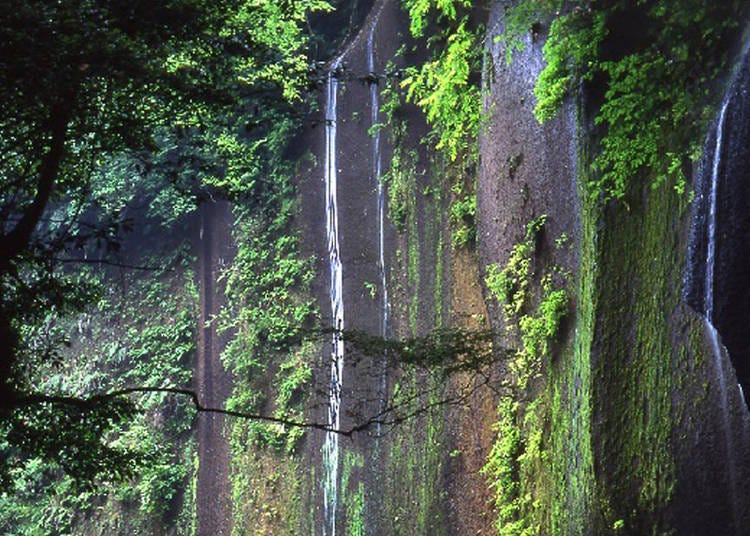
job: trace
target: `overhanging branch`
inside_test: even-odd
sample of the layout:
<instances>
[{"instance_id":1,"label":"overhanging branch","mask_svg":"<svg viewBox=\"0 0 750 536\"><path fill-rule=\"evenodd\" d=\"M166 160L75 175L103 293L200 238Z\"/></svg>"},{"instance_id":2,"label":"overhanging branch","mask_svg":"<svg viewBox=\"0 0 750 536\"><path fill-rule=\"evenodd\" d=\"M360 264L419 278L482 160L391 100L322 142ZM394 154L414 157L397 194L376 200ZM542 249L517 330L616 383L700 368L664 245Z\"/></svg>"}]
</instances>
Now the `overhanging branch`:
<instances>
[{"instance_id":1,"label":"overhanging branch","mask_svg":"<svg viewBox=\"0 0 750 536\"><path fill-rule=\"evenodd\" d=\"M84 409L92 408L104 401L139 393L162 393L190 397L196 412L216 414L232 417L265 422L271 424L332 432L346 437L350 437L357 433L366 431L377 425L393 426L415 417L437 406L459 403L466 400L467 395L463 393L453 397L440 398L420 407L410 409L404 414L396 414L394 406L390 406L382 411L346 429L338 429L326 424L316 422L302 421L250 412L246 412L205 406L201 403L196 391L189 389L165 387L130 387L110 392L83 397L60 396L41 394L29 394L18 398L15 403L16 407L30 406L38 404L55 404Z\"/></svg>"},{"instance_id":2,"label":"overhanging branch","mask_svg":"<svg viewBox=\"0 0 750 536\"><path fill-rule=\"evenodd\" d=\"M33 200L24 211L19 221L11 231L4 235L0 235L0 263L5 266L27 248L35 228L42 217L51 195L65 152L66 133L73 106L74 91L69 92L50 107L49 127L50 141L49 149L42 159L39 168L39 175Z\"/></svg>"}]
</instances>

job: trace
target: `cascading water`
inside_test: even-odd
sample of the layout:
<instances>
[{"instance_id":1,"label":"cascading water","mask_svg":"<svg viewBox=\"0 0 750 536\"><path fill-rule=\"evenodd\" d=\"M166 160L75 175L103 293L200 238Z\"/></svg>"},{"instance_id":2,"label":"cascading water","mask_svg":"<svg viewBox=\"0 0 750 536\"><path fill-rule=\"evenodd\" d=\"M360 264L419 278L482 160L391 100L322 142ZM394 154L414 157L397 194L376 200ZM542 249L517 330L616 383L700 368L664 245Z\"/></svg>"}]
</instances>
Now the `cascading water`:
<instances>
[{"instance_id":1,"label":"cascading water","mask_svg":"<svg viewBox=\"0 0 750 536\"><path fill-rule=\"evenodd\" d=\"M371 26L368 34L367 49L368 72L371 112L371 126L373 130L372 153L372 175L376 183L378 240L378 269L380 282L381 296L380 309L381 331L380 335L385 339L388 335L389 315L389 302L385 258L385 240L384 236L385 218L385 190L381 175L381 152L379 120L379 90L378 83L379 79L375 71L374 44L374 36L378 21L377 17ZM378 389L379 405L378 412L382 414L386 401L386 368L384 359L379 375L379 384ZM376 437L380 436L381 427L379 422L376 428Z\"/></svg>"},{"instance_id":2,"label":"cascading water","mask_svg":"<svg viewBox=\"0 0 750 536\"><path fill-rule=\"evenodd\" d=\"M338 231L337 178L337 155L336 150L338 73L340 66L340 59L334 62L327 78L327 92L325 126L325 146L326 228L330 275L330 301L334 331L331 343L331 373L328 406L328 425L331 430L327 431L323 451L323 459L325 478L323 483L324 499L324 536L336 536L336 515L338 500L339 434L335 431L340 429L340 413L344 358L344 343L340 332L344 327L344 311L342 274L343 268L340 256Z\"/></svg>"},{"instance_id":3,"label":"cascading water","mask_svg":"<svg viewBox=\"0 0 750 536\"><path fill-rule=\"evenodd\" d=\"M384 234L385 203L384 192L384 187L381 177L380 129L377 128L379 119L379 91L377 79L374 69L374 49L373 44L375 24L368 35L368 67L370 75L373 80L370 84L371 112L371 124L374 129L372 158L373 176L377 184L378 243L379 249L378 266L382 293L381 308L381 336L386 338L388 322L388 294L385 261Z\"/></svg>"},{"instance_id":4,"label":"cascading water","mask_svg":"<svg viewBox=\"0 0 750 536\"><path fill-rule=\"evenodd\" d=\"M706 325L711 339L714 356L714 363L720 390L720 399L726 448L726 457L731 495L736 501L737 493L737 481L735 473L736 461L734 438L730 420L729 405L729 398L727 390L727 381L722 361L722 353L718 332L714 324L714 309L715 301L714 294L715 278L717 203L719 178L721 171L724 127L727 109L731 99L727 99L722 106L719 117L716 130L716 139L711 170L711 180L709 194L709 211L707 223L707 248L705 274L705 294L704 301ZM732 511L736 518L737 510L737 504L732 504Z\"/></svg>"},{"instance_id":5,"label":"cascading water","mask_svg":"<svg viewBox=\"0 0 750 536\"><path fill-rule=\"evenodd\" d=\"M711 171L711 183L709 193L709 214L707 224L707 247L705 277L705 316L711 328L712 333L716 333L713 323L714 311L714 281L716 246L716 221L718 186L721 161L721 152L722 148L724 123L729 100L722 105L717 126L715 149Z\"/></svg>"}]
</instances>

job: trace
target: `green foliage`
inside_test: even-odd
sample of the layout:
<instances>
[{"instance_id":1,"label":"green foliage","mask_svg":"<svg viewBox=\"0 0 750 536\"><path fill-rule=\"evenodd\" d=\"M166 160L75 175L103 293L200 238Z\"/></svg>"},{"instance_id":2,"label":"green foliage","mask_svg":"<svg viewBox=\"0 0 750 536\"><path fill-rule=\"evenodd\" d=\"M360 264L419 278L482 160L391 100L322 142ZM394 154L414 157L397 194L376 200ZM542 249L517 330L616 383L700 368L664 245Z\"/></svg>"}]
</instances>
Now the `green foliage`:
<instances>
[{"instance_id":1,"label":"green foliage","mask_svg":"<svg viewBox=\"0 0 750 536\"><path fill-rule=\"evenodd\" d=\"M471 192L466 192L460 183L451 188L455 198L450 207L450 220L454 230L452 236L452 240L454 247L459 247L466 246L474 242L476 238L476 224L475 222L477 197L473 187Z\"/></svg>"},{"instance_id":2,"label":"green foliage","mask_svg":"<svg viewBox=\"0 0 750 536\"><path fill-rule=\"evenodd\" d=\"M550 35L543 50L547 63L539 76L534 91L537 101L535 113L540 122L548 120L555 116L560 108L564 99L575 86L580 76L590 79L591 74L588 70L583 74L577 71L581 66L590 67L598 60L599 46L606 33L604 16L580 7L554 19L550 27ZM548 4L556 4L559 2L550 2ZM547 10L554 6L548 5Z\"/></svg>"},{"instance_id":3,"label":"green foliage","mask_svg":"<svg viewBox=\"0 0 750 536\"><path fill-rule=\"evenodd\" d=\"M464 10L471 7L471 0L403 0L404 7L407 9L410 19L410 30L413 36L418 37L422 37L426 28L434 17L439 21L445 19L449 21L456 21L460 10Z\"/></svg>"},{"instance_id":4,"label":"green foliage","mask_svg":"<svg viewBox=\"0 0 750 536\"><path fill-rule=\"evenodd\" d=\"M235 393L228 403L229 408L240 411L258 411L266 401L268 396L272 396L275 416L290 418L301 416L291 403L295 393L299 393L311 376L310 364L307 360L311 347L296 348L294 344L300 337L301 330L310 322L314 311L313 301L306 295L312 276L311 260L300 258L297 251L297 240L293 236L282 234L267 225L262 217L251 213L245 215L247 220L240 220L236 230L239 246L235 259L225 275L226 281L227 306L219 318L220 331L234 331L234 336L223 353L222 359L235 378ZM263 423L248 423L252 441L292 450L301 433L300 429L267 425ZM277 371L272 394L268 392L266 374Z\"/></svg>"},{"instance_id":5,"label":"green foliage","mask_svg":"<svg viewBox=\"0 0 750 536\"><path fill-rule=\"evenodd\" d=\"M471 26L468 14L472 6L467 0L405 0L404 5L410 16L410 29L413 37L422 38L428 25L433 24L438 30L427 41L431 59L420 66L409 66L400 87L406 89L405 101L416 104L421 110L432 129L427 139L451 164L449 172L453 177L454 200L451 205L451 222L454 227L453 242L455 246L466 246L474 241L476 202L473 175L478 156L477 142L481 115L481 99L478 74L481 66L483 30Z\"/></svg>"},{"instance_id":6,"label":"green foliage","mask_svg":"<svg viewBox=\"0 0 750 536\"><path fill-rule=\"evenodd\" d=\"M497 360L497 349L493 350L492 344L498 338L492 330L472 330L453 328L437 328L423 336L408 337L399 340L370 335L358 330L346 330L338 332L345 342L350 361L355 362L363 356L387 356L390 366L394 369L400 369L427 373L436 378L446 379L452 374L463 371L475 371L488 364ZM330 329L322 332L329 333Z\"/></svg>"},{"instance_id":7,"label":"green foliage","mask_svg":"<svg viewBox=\"0 0 750 536\"><path fill-rule=\"evenodd\" d=\"M530 315L524 315L519 318L518 323L523 350L516 362L518 377L524 377L528 371L540 366L542 359L548 355L549 343L557 333L561 322L568 312L568 294L564 288L554 289L552 275L548 274L543 277L541 284L541 297L534 313Z\"/></svg>"},{"instance_id":8,"label":"green foliage","mask_svg":"<svg viewBox=\"0 0 750 536\"><path fill-rule=\"evenodd\" d=\"M218 331L231 337L221 357L233 380L233 392L226 405L227 409L262 414L295 421L304 421L314 358L322 351L317 343L302 336L316 316L310 289L313 273L313 259L301 257L297 232L292 225L292 219L298 212L297 195L292 183L290 170L279 154L276 158L273 183L259 188L252 186L253 195L235 208L234 240L237 247L235 257L219 277L225 284L226 303L216 319ZM236 419L230 426L231 476L235 533L243 534L250 530L276 534L298 534L301 522L295 514L300 498L301 467L295 451L305 431L299 427Z\"/></svg>"},{"instance_id":9,"label":"green foliage","mask_svg":"<svg viewBox=\"0 0 750 536\"><path fill-rule=\"evenodd\" d=\"M393 124L392 133L395 148L391 161L389 170L382 179L388 188L388 214L389 220L400 233L406 232L409 220L413 217L415 209L415 194L417 179L415 172L418 156L416 150L404 149L402 145L406 135L406 123L402 121L397 121Z\"/></svg>"},{"instance_id":10,"label":"green foliage","mask_svg":"<svg viewBox=\"0 0 750 536\"><path fill-rule=\"evenodd\" d=\"M125 504L136 508L127 522L131 528L169 524L168 513L179 501L187 479L191 475L188 438L193 412L186 401L172 400L162 394L142 394L130 401L119 399L68 403L31 406L14 414L23 420L28 440L21 440L12 428L1 448L12 457L4 462L14 468L11 490L0 497L0 526L12 534L65 534L73 522L106 525ZM57 365L46 364L37 371L40 390L53 397L80 396L131 386L187 386L190 382L196 295L190 272L181 272L176 277L165 271L138 275L124 274L121 286L99 274L89 276L107 283L107 291L84 313L73 319L55 317L48 320L47 326L56 325L76 335ZM43 431L52 427L57 432L49 437ZM168 266L180 266L165 258L161 259ZM20 444L22 449L10 449L12 443Z\"/></svg>"},{"instance_id":11,"label":"green foliage","mask_svg":"<svg viewBox=\"0 0 750 536\"><path fill-rule=\"evenodd\" d=\"M377 284L370 281L364 281L363 285L369 297L373 300L375 300L377 295Z\"/></svg>"},{"instance_id":12,"label":"green foliage","mask_svg":"<svg viewBox=\"0 0 750 536\"><path fill-rule=\"evenodd\" d=\"M54 479L51 484L47 480L48 476L40 459L13 473L15 495L5 493L0 496L0 530L5 534L17 536L50 536L70 533L76 512L82 511L89 507L92 495L88 492L77 489L70 478ZM41 495L41 490L46 488L45 494Z\"/></svg>"},{"instance_id":13,"label":"green foliage","mask_svg":"<svg viewBox=\"0 0 750 536\"><path fill-rule=\"evenodd\" d=\"M407 69L407 76L401 83L407 89L406 100L417 104L423 111L428 122L432 126L436 141L435 148L445 153L452 162L460 156L470 155L470 161L476 157L476 145L481 109L480 90L471 76L478 71L481 58L481 48L478 33L467 28L468 20L464 19L447 33L443 49L437 53L432 61L427 62L420 67L411 67Z\"/></svg>"},{"instance_id":14,"label":"green foliage","mask_svg":"<svg viewBox=\"0 0 750 536\"><path fill-rule=\"evenodd\" d=\"M7 433L0 475L4 476L26 455L58 456L61 439L91 443L87 459L85 449L69 449L71 460L57 467L100 482L125 477L133 467L106 449L120 420L114 411L110 423L92 409L85 415L64 405L14 409L47 373L61 385L48 385L49 392L74 398L91 391L48 370L53 361L72 360L64 348L73 341L58 326L98 301L97 292L74 266L96 260L119 261L124 232L138 222L136 240L179 222L200 201L216 197L268 199L281 188L274 175L295 125L307 79L306 18L310 12L328 10L328 4L319 0L292 2L232 0L220 3L177 0L171 2L76 0L53 3L35 0L16 5L5 0L0 7L0 49L5 60L0 65L0 76L7 86L0 107L0 346L0 417L2 429L27 427L21 435ZM145 322L143 308L129 330L116 333L103 348L93 345L90 356L76 355L77 371L91 373L84 386L94 391L124 381L179 385L186 381L185 360L192 342L185 326L190 320L190 308L182 308L157 325ZM166 470L172 463L168 457L154 461L149 496L170 496L163 487L179 481L179 474ZM106 367L87 366L101 352L102 360L123 375L112 380ZM159 420L153 395L144 402L153 422L143 425L152 429ZM76 455L92 463L88 472L74 463ZM254 207L263 213L280 207L260 203ZM60 424L69 423L68 434L57 434ZM24 450L32 443L52 451ZM162 295L154 311L171 302Z\"/></svg>"},{"instance_id":15,"label":"green foliage","mask_svg":"<svg viewBox=\"0 0 750 536\"><path fill-rule=\"evenodd\" d=\"M532 275L532 257L536 249L536 236L541 230L546 220L546 215L542 215L528 224L525 241L517 244L512 248L509 258L505 266L501 268L500 264L492 264L487 267L488 272L485 282L489 291L503 306L503 311L506 321L512 317L520 314L528 299L528 290Z\"/></svg>"},{"instance_id":16,"label":"green foliage","mask_svg":"<svg viewBox=\"0 0 750 536\"><path fill-rule=\"evenodd\" d=\"M519 459L523 452L523 442L521 432L515 421L519 405L510 397L503 397L498 406L498 420L493 427L497 437L493 445L483 470L490 482L490 487L495 490L493 500L497 515L496 526L498 530L498 536L530 536L535 533L530 531L523 515L527 506L528 498L524 496L519 477Z\"/></svg>"},{"instance_id":17,"label":"green foliage","mask_svg":"<svg viewBox=\"0 0 750 536\"><path fill-rule=\"evenodd\" d=\"M143 277L132 281L128 294L117 298L117 305L105 300L99 305L99 314L121 323L124 337L118 340L113 332L100 334L101 341L109 346L110 363L104 363L105 367L116 366L118 371L113 387L131 386L189 387L192 376L192 359L197 301L192 272L186 271L181 282L159 277ZM188 400L175 400L162 392L139 395L139 405L143 412L133 423L119 431L115 444L142 451L147 461L139 470L138 477L115 487L115 496L136 505L143 514L159 519L167 513L172 502L185 487L185 480L191 473L191 461L185 447L194 412Z\"/></svg>"},{"instance_id":18,"label":"green foliage","mask_svg":"<svg viewBox=\"0 0 750 536\"><path fill-rule=\"evenodd\" d=\"M549 346L556 336L562 321L568 312L568 291L559 285L566 283L567 276L554 268L538 277L534 269L534 257L537 251L537 243L546 221L546 215L542 215L527 224L525 240L513 247L505 267L490 264L485 282L490 293L502 306L503 318L509 338L520 337L520 346L509 359L508 366L512 376L507 385L511 391L502 398L498 407L499 418L495 426L497 436L484 469L494 493L495 508L498 516L496 523L499 536L532 535L540 534L544 523L540 497L543 491L540 487L541 475L545 474L548 454L546 453L543 397L537 396L530 402L520 402L528 399L530 383L540 376L549 353Z\"/></svg>"},{"instance_id":19,"label":"green foliage","mask_svg":"<svg viewBox=\"0 0 750 536\"><path fill-rule=\"evenodd\" d=\"M596 172L591 183L591 196L622 199L645 171L651 176L653 188L667 181L679 191L684 191L684 169L688 160L697 158L705 126L710 116L713 82L725 66L725 45L747 7L737 0L707 4L699 0L639 2L627 4L612 0L593 4L576 0L570 9L560 11L560 2L549 0L527 0L510 9L505 37L510 55L533 22L553 17L544 49L546 64L537 81L535 92L537 99L536 114L540 121L546 121L555 115L566 97L577 90L582 80L589 83L604 96L594 121L603 127L600 150L594 161ZM614 27L626 25L639 35L626 43Z\"/></svg>"},{"instance_id":20,"label":"green foliage","mask_svg":"<svg viewBox=\"0 0 750 536\"><path fill-rule=\"evenodd\" d=\"M242 2L239 9L232 13L231 19L219 32L220 37L253 49L257 47L265 50L262 56L247 56L238 61L235 70L238 82L251 87L273 84L281 89L281 96L288 101L300 101L309 63L305 49L309 36L304 32L308 16L313 13L331 11L331 5L324 0L302 0L287 4L274 1L266 1Z\"/></svg>"},{"instance_id":21,"label":"green foliage","mask_svg":"<svg viewBox=\"0 0 750 536\"><path fill-rule=\"evenodd\" d=\"M512 395L504 395L498 405L498 419L493 427L496 437L482 472L486 476L493 491L493 501L497 517L495 521L498 536L534 536L544 533L546 499L544 484L544 477L550 461L549 445L545 443L548 436L544 420L544 397L540 396L525 405Z\"/></svg>"},{"instance_id":22,"label":"green foliage","mask_svg":"<svg viewBox=\"0 0 750 536\"><path fill-rule=\"evenodd\" d=\"M512 63L513 53L525 50L527 36L535 31L539 24L549 13L560 11L564 4L564 0L531 0L519 2L505 11L505 31L501 34L494 37L494 41L505 43L506 61L509 67Z\"/></svg>"},{"instance_id":23,"label":"green foliage","mask_svg":"<svg viewBox=\"0 0 750 536\"><path fill-rule=\"evenodd\" d=\"M708 112L698 104L707 99L707 88L695 89L693 94L686 92L684 87L673 84L675 80L684 79L687 75L678 71L688 61L686 57L676 64L672 58L646 52L631 55L617 62L606 62L601 68L609 75L610 83L605 95L606 100L594 122L607 127L607 135L601 140L601 152L593 163L602 175L592 184L597 190L607 192L608 196L620 198L626 194L630 180L643 170L647 170L654 175L653 188L668 180L680 191L684 190L683 162L689 157L695 160L700 154L700 135L705 124L705 117L696 114ZM681 54L689 53L686 48Z\"/></svg>"}]
</instances>

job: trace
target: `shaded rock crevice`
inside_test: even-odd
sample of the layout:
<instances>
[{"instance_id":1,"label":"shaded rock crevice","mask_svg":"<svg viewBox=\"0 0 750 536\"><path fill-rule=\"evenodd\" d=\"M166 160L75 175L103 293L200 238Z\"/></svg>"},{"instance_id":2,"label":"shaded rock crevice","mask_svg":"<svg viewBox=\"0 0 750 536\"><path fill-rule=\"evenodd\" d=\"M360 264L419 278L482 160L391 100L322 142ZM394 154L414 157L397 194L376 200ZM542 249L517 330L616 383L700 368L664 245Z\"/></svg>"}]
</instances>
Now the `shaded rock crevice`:
<instances>
[{"instance_id":1,"label":"shaded rock crevice","mask_svg":"<svg viewBox=\"0 0 750 536\"><path fill-rule=\"evenodd\" d=\"M718 173L716 197L715 244L715 264L713 282L714 306L712 321L721 336L722 343L726 346L739 383L746 392L750 387L750 345L747 340L747 327L750 323L750 249L747 245L750 240L750 54L746 53L742 59L737 74L726 95L727 111L722 130L722 144L717 144L717 124L708 137L696 178L695 199L688 251L688 270L686 275L685 294L687 303L701 314L706 314L706 260L708 253L708 236L712 175L715 169Z\"/></svg>"}]
</instances>

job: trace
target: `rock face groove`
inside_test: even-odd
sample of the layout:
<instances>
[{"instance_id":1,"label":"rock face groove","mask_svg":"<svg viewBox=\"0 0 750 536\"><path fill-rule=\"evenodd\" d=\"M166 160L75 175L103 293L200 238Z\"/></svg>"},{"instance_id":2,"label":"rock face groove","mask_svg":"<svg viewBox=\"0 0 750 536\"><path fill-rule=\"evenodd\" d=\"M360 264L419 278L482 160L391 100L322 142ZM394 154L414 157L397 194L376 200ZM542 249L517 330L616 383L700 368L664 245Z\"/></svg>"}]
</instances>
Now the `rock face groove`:
<instances>
[{"instance_id":1,"label":"rock face groove","mask_svg":"<svg viewBox=\"0 0 750 536\"><path fill-rule=\"evenodd\" d=\"M213 320L224 302L224 291L218 281L221 268L231 259L230 235L232 220L229 204L225 202L203 204L200 210L201 227L196 242L196 250L199 256L197 277L199 285L201 315L198 333L198 346L194 376L194 387L203 406L222 409L231 392L231 379L224 370L220 358L228 336L217 334L216 324ZM211 413L198 415L196 425L198 445L198 470L196 494L197 536L230 536L232 527L232 509L230 485L230 454L224 416Z\"/></svg>"},{"instance_id":2,"label":"rock face groove","mask_svg":"<svg viewBox=\"0 0 750 536\"><path fill-rule=\"evenodd\" d=\"M750 348L747 343L747 326L750 322L750 288L748 277L750 270L750 253L747 247L747 241L750 231L750 54L745 53L736 76L725 97L726 117L720 132L716 125L707 141L701 166L696 182L696 197L689 253L690 272L687 278L686 292L688 301L697 311L705 313L705 268L700 261L708 255L707 230L712 176L716 174L715 211L715 267L713 293L715 297L713 320L731 357L739 382L745 390L750 389ZM723 142L719 145L716 141L720 134Z\"/></svg>"},{"instance_id":3,"label":"rock face groove","mask_svg":"<svg viewBox=\"0 0 750 536\"><path fill-rule=\"evenodd\" d=\"M526 48L506 64L504 42L493 39L503 32L504 3L494 2L490 9L483 76L485 117L479 141L476 251L451 248L447 167L423 139L429 130L417 110L404 102L386 119L386 104L373 98L373 89L387 86L389 73L425 61L425 51L411 46L406 19L394 0L375 1L365 24L326 68L338 77L335 109L338 240L337 254L342 262L341 289L347 312L345 328L394 337L418 335L440 326L480 327L486 320L499 332L506 328L500 305L481 285L489 264L504 265L534 219L547 216L534 253L534 269L568 273L569 311L543 365L544 373L529 396L542 398L544 464L524 486L538 493L544 533L593 535L671 533L682 535L744 534L748 521L747 417L727 354L702 321L706 256L704 187L716 134L709 135L703 172L694 172L695 205L666 188L635 187L624 202L600 203L587 192L598 135L590 115L595 103L567 101L557 118L540 126L534 115L533 84L544 65L542 49L547 28L542 23L526 36ZM309 496L311 530L320 535L325 518L334 520L327 534L364 526L366 534L485 534L494 532L490 485L479 472L494 438L496 394L479 393L460 408L430 410L380 437L365 433L341 442L333 482L337 500L325 517L321 500L324 432L311 433L306 443L308 458L316 471ZM733 90L736 109L726 117L722 182L735 181L717 201L716 324L734 362L741 383L750 379L741 330L750 320L750 261L744 243L750 228L750 121L748 74L739 74ZM320 97L321 109L300 139L317 158L300 164L301 213L299 217L304 253L316 256L318 279L314 289L324 321L336 318L331 292L326 223L326 133L331 131L330 98ZM378 411L384 394L406 386L432 387L389 370L383 378L381 362L373 357L346 360L339 402L342 429ZM386 177L386 214L394 202L393 181L401 179L408 216L398 226L388 219L381 230L380 177ZM329 393L331 352L325 349L316 384ZM687 301L681 286L687 273Z\"/></svg>"}]
</instances>

